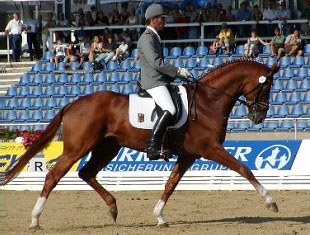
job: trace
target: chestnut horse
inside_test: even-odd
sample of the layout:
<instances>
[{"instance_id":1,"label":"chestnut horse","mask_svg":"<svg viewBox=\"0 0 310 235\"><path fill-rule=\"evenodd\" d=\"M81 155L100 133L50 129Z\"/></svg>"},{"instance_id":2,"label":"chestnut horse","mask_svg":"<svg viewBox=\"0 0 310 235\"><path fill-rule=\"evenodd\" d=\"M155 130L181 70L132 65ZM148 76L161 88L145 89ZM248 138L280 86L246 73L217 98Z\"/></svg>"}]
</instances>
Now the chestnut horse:
<instances>
[{"instance_id":1,"label":"chestnut horse","mask_svg":"<svg viewBox=\"0 0 310 235\"><path fill-rule=\"evenodd\" d=\"M189 97L190 109L195 113L196 119L189 118L184 126L176 130L171 130L167 133L165 145L171 154L177 155L178 159L166 184L164 192L154 209L154 214L158 225L166 225L163 216L163 209L185 172L197 158L201 157L215 161L238 173L249 181L265 201L267 207L274 211L278 211L277 204L267 191L258 181L250 170L226 151L222 145L225 139L227 122L231 111L239 96L244 95L246 99L244 103L248 107L249 117L254 123L260 123L265 119L269 106L269 96L274 74L278 68L275 64L269 69L264 65L252 60L238 60L226 63L208 72L198 80L185 86ZM109 208L110 214L115 222L118 213L115 197L97 182L96 174L114 158L122 145L140 151L145 151L151 130L133 128L128 120L128 96L122 95L107 91L103 91L82 97L62 108L46 128L41 136L20 158L17 164L10 170L0 174L0 184L4 185L11 181L26 165L29 160L46 146L53 138L62 122L63 141L64 145L63 152L55 166L47 173L43 188L32 212L32 222L30 227L34 228L39 227L39 218L48 197L59 181L80 158L92 151L92 157L79 172L79 177L92 187L102 198Z\"/></svg>"}]
</instances>

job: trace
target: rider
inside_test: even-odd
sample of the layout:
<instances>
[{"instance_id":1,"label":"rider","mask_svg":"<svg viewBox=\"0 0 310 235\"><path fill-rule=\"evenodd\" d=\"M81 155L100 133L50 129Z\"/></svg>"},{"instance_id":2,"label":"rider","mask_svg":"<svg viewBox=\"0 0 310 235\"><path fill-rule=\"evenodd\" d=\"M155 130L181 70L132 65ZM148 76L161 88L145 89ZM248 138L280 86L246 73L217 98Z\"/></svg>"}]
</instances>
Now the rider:
<instances>
[{"instance_id":1,"label":"rider","mask_svg":"<svg viewBox=\"0 0 310 235\"><path fill-rule=\"evenodd\" d=\"M146 149L147 155L150 160L158 160L160 156L160 142L173 116L176 112L176 109L174 105L170 94L167 88L171 81L177 76L182 78L186 78L190 76L190 74L188 70L184 68L180 68L164 63L163 50L161 43L161 39L157 32L163 29L165 25L166 15L164 15L164 10L162 6L158 4L151 4L146 10L145 15L147 27L146 29L139 39L137 47L141 66L141 82L142 88L146 89L149 94L151 95L155 102L163 111L159 116L153 128L148 148Z\"/></svg>"}]
</instances>

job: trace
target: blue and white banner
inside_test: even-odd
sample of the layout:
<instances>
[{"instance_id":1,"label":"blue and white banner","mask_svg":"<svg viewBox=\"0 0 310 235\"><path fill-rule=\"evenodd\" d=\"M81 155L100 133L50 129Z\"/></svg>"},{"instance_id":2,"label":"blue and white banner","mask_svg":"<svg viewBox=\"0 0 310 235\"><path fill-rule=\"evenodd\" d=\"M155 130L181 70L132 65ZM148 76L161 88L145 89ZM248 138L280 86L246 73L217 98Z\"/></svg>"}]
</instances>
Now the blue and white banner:
<instances>
[{"instance_id":1,"label":"blue and white banner","mask_svg":"<svg viewBox=\"0 0 310 235\"><path fill-rule=\"evenodd\" d=\"M224 148L233 156L252 170L290 170L294 162L302 140L288 140L286 141L226 141L224 144ZM103 171L110 171L114 172L121 171L171 171L177 159L176 156L168 162L162 161L149 161L145 153L126 148L122 148L118 154L107 167L104 168ZM195 161L189 170L194 171L223 170L230 170L225 167L213 161L208 160L201 158ZM83 158L76 169L79 170L86 164L90 157L90 155Z\"/></svg>"}]
</instances>

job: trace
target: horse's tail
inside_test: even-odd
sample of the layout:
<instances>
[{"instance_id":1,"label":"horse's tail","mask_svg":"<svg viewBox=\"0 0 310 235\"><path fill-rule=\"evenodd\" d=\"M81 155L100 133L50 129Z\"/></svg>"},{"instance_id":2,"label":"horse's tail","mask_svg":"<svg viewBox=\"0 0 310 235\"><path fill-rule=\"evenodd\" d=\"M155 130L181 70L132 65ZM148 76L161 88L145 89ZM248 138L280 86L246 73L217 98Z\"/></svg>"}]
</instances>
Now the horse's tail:
<instances>
[{"instance_id":1,"label":"horse's tail","mask_svg":"<svg viewBox=\"0 0 310 235\"><path fill-rule=\"evenodd\" d=\"M60 110L54 118L48 125L42 133L41 135L27 150L19 159L17 163L9 170L5 172L0 172L0 185L4 185L8 183L14 179L26 165L32 157L36 155L38 153L51 142L61 124L65 109L71 104L68 104Z\"/></svg>"}]
</instances>

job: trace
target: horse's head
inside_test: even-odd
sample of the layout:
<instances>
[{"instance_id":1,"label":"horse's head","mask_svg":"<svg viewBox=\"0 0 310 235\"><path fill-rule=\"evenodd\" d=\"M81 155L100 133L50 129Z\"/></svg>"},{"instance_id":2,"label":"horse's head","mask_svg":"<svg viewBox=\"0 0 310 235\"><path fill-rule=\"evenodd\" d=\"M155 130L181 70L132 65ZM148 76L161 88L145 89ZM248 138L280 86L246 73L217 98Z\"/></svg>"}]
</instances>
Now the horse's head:
<instances>
[{"instance_id":1,"label":"horse's head","mask_svg":"<svg viewBox=\"0 0 310 235\"><path fill-rule=\"evenodd\" d=\"M255 79L249 79L247 84L245 85L242 93L246 97L248 110L249 111L248 116L251 121L255 124L262 123L266 117L269 106L269 100L270 90L273 83L273 75L277 72L279 68L277 64L274 64L269 70L266 75L263 74Z\"/></svg>"}]
</instances>

